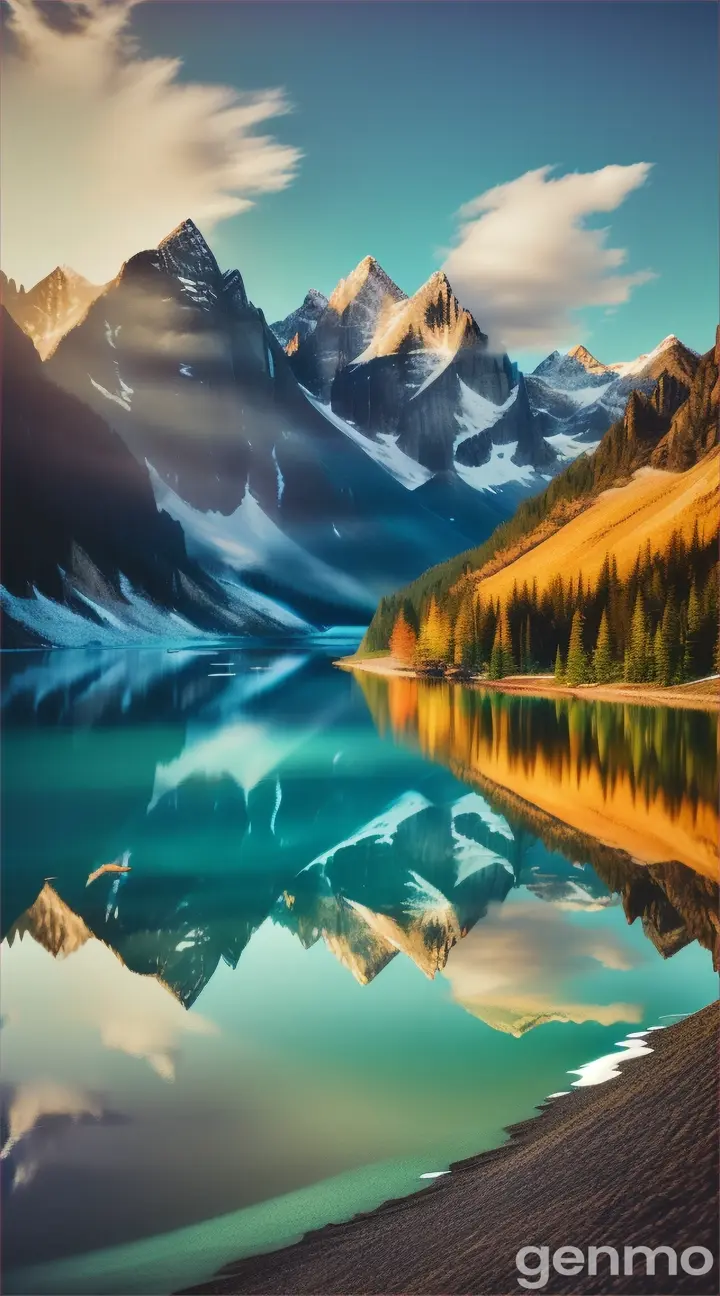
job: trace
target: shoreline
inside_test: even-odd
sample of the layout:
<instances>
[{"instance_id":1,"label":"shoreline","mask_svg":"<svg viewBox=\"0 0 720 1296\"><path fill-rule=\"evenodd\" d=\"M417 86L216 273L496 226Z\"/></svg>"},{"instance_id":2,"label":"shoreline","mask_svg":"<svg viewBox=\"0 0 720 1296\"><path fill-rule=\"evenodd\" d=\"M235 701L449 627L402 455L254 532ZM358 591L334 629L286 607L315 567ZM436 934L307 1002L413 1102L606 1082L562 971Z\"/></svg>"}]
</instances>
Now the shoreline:
<instances>
[{"instance_id":1,"label":"shoreline","mask_svg":"<svg viewBox=\"0 0 720 1296\"><path fill-rule=\"evenodd\" d=\"M524 1246L548 1246L551 1254L561 1246L614 1245L622 1258L624 1246L706 1247L716 1259L713 1268L705 1275L668 1274L661 1254L651 1288L654 1293L692 1293L707 1296L717 1292L718 1148L717 1051L720 1005L715 1002L687 1018L649 1036L651 1053L622 1061L616 1077L596 1086L576 1088L542 1104L536 1115L509 1130L506 1144L453 1165L449 1174L417 1194L391 1201L344 1224L325 1226L284 1249L249 1257L226 1267L207 1282L185 1290L198 1296L280 1296L371 1296L398 1291L410 1296L502 1296L519 1290L515 1255ZM641 1258L634 1273L610 1278L600 1262L598 1275L562 1276L551 1269L544 1293L647 1293L649 1281Z\"/></svg>"},{"instance_id":2,"label":"shoreline","mask_svg":"<svg viewBox=\"0 0 720 1296\"><path fill-rule=\"evenodd\" d=\"M360 670L389 678L393 677L446 682L491 692L552 698L558 696L574 697L591 701L596 700L652 706L663 706L720 711L720 676L663 688L647 684L614 683L605 685L589 684L574 687L556 682L552 675L525 675L509 676L499 680L490 680L478 675L427 675L399 663L388 655L375 657L358 658L351 656L336 660L333 665L346 670Z\"/></svg>"}]
</instances>

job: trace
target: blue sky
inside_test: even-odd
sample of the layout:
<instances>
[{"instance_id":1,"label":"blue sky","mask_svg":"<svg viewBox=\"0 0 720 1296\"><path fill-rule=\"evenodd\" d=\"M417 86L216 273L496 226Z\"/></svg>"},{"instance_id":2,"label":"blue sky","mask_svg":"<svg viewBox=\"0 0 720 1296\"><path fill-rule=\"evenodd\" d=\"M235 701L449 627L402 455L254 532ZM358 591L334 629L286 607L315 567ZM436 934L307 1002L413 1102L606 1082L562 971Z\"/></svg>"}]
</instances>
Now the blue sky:
<instances>
[{"instance_id":1,"label":"blue sky","mask_svg":"<svg viewBox=\"0 0 720 1296\"><path fill-rule=\"evenodd\" d=\"M717 7L711 0L527 2L322 3L215 0L158 0L129 8L125 18L141 58L170 57L182 61L172 75L182 88L227 86L259 97L279 86L293 109L279 116L270 102L254 130L302 153L294 179L286 158L268 154L269 172L285 173L284 189L268 178L248 211L214 223L203 211L202 175L180 183L170 164L156 96L137 61L137 98L99 88L97 47L87 40L85 62L68 59L63 86L57 68L70 44L32 38L46 62L47 78L27 64L7 81L7 162L3 268L31 281L61 261L92 277L114 273L108 268L189 214L206 230L223 266L239 265L251 296L271 321L295 308L311 285L326 293L366 255L371 253L408 293L443 263L458 231L457 210L494 186L510 185L528 172L555 166L552 176L653 163L644 183L633 183L621 201L578 218L582 227L608 228L607 246L627 250L621 277L651 270L655 277L589 308L593 294L571 283L589 246L563 251L564 227L558 225L553 253L522 248L541 216L532 193L519 215L518 256L507 243L516 224L499 218L494 235L505 239L505 270L514 266L530 291L537 271L558 285L558 310L573 320L563 344L581 340L606 361L633 357L672 331L700 351L711 346L718 314ZM511 349L524 365L546 353L557 331L551 318L543 328L541 294L538 331ZM461 282L482 327L488 254ZM176 149L190 131L189 105L172 98ZM207 160L213 110L195 114L209 123L186 153ZM121 50L122 35L102 38ZM517 200L507 214L518 220ZM22 10L30 0L9 0Z\"/></svg>"}]
</instances>

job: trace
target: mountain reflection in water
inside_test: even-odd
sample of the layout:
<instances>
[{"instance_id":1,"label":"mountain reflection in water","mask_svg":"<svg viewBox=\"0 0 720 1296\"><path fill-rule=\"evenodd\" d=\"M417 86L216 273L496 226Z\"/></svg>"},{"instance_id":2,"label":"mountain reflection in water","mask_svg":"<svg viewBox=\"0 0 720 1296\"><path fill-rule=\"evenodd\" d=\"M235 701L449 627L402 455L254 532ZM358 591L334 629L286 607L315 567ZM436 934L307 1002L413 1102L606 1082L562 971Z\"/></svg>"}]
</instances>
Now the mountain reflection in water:
<instances>
[{"instance_id":1,"label":"mountain reflection in water","mask_svg":"<svg viewBox=\"0 0 720 1296\"><path fill-rule=\"evenodd\" d=\"M245 652L224 648L221 653L81 652L12 654L3 678L3 996L5 1073L3 1159L13 1186L6 1212L6 1265L74 1253L169 1229L254 1203L370 1162L424 1156L434 1164L498 1142L503 1127L563 1084L567 1070L609 1050L620 1033L712 998L711 959L691 944L717 952L718 917L711 845L716 835L716 719L705 714L483 695L460 687L339 672L323 654ZM144 1188L128 1199L127 1176L134 1155L142 1161ZM36 1212L57 1213L58 1225L37 1243ZM427 1068L429 1031L444 1066ZM160 1106L147 1085L172 1084ZM233 660L226 676L211 664Z\"/></svg>"}]
</instances>

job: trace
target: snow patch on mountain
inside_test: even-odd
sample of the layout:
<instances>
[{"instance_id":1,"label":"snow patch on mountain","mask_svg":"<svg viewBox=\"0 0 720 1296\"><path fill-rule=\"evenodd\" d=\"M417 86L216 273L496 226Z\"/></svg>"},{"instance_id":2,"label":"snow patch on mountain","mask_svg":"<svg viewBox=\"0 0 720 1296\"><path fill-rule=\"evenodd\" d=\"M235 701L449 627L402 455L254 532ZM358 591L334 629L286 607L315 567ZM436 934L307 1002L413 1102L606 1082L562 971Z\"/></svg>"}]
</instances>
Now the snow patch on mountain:
<instances>
[{"instance_id":1,"label":"snow patch on mountain","mask_svg":"<svg viewBox=\"0 0 720 1296\"><path fill-rule=\"evenodd\" d=\"M612 363L609 367L619 378L626 378L641 374L643 370L650 366L667 351L675 347L681 347L686 351L691 349L686 347L674 334L666 336L651 352L639 356L632 361ZM696 351L691 354L697 355Z\"/></svg>"},{"instance_id":2,"label":"snow patch on mountain","mask_svg":"<svg viewBox=\"0 0 720 1296\"><path fill-rule=\"evenodd\" d=\"M158 607L145 597L138 594L121 578L123 594L127 601L125 620L115 612L96 603L85 595L78 595L90 611L100 618L99 624L71 608L50 599L34 588L32 595L24 598L12 594L0 586L0 605L13 620L30 632L58 647L83 648L92 643L107 647L138 645L153 639L161 638L167 641L208 639L213 637L191 625L181 617Z\"/></svg>"},{"instance_id":3,"label":"snow patch on mountain","mask_svg":"<svg viewBox=\"0 0 720 1296\"><path fill-rule=\"evenodd\" d=\"M381 434L374 440L365 435L334 412L329 404L324 404L303 388L308 400L323 416L359 446L373 459L409 490L413 490L431 478L433 473L399 449L396 443L398 438L391 434Z\"/></svg>"},{"instance_id":4,"label":"snow patch on mountain","mask_svg":"<svg viewBox=\"0 0 720 1296\"><path fill-rule=\"evenodd\" d=\"M560 432L553 435L546 436L545 440L552 446L561 460L568 462L578 457L583 453L592 454L599 444L599 440L592 442L581 441L578 436Z\"/></svg>"},{"instance_id":5,"label":"snow patch on mountain","mask_svg":"<svg viewBox=\"0 0 720 1296\"><path fill-rule=\"evenodd\" d=\"M532 465L517 465L512 460L518 446L518 441L499 445L492 444L490 459L480 466L466 466L456 461L456 470L461 479L476 490L494 492L509 483L516 482L529 487L539 479Z\"/></svg>"},{"instance_id":6,"label":"snow patch on mountain","mask_svg":"<svg viewBox=\"0 0 720 1296\"><path fill-rule=\"evenodd\" d=\"M258 570L279 573L299 591L334 599L340 597L367 603L368 593L351 577L310 554L287 536L264 512L251 492L247 490L238 508L230 515L210 511L204 512L187 503L163 480L151 464L146 462L158 509L166 512L182 526L189 554L201 559L213 558L216 563L238 572ZM281 623L293 629L309 629L308 624L283 605L270 601ZM258 607L264 596L245 590L244 597L258 600ZM238 593L243 587L232 582L232 588ZM281 473L278 479L278 491L281 495Z\"/></svg>"},{"instance_id":7,"label":"snow patch on mountain","mask_svg":"<svg viewBox=\"0 0 720 1296\"><path fill-rule=\"evenodd\" d=\"M497 405L474 391L460 379L462 402L461 412L455 415L456 420L462 431L455 439L454 450L469 437L492 427L509 410L516 400L520 389L518 384L513 388L503 405Z\"/></svg>"}]
</instances>

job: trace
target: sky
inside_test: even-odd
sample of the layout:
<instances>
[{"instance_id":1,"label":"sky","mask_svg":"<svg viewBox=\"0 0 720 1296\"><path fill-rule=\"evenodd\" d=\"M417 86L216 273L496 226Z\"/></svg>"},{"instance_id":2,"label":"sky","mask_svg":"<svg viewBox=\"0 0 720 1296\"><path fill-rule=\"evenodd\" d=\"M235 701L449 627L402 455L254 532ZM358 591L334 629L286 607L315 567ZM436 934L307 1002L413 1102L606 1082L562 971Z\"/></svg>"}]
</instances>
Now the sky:
<instances>
[{"instance_id":1,"label":"sky","mask_svg":"<svg viewBox=\"0 0 720 1296\"><path fill-rule=\"evenodd\" d=\"M174 0L90 2L91 19L65 20L61 33L41 21L30 0L10 0L4 93L2 269L27 285L62 262L97 280L111 277L124 257L153 244L186 215L197 220L223 267L239 266L251 297L271 321L295 309L310 286L327 293L368 253L410 294L440 266L483 328L527 368L550 350L582 342L606 362L631 358L673 332L700 352L711 346L718 315L717 5L710 0L487 0L404 2Z\"/></svg>"}]
</instances>

